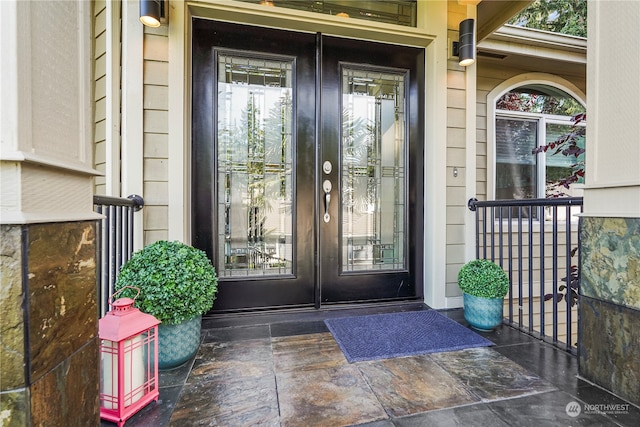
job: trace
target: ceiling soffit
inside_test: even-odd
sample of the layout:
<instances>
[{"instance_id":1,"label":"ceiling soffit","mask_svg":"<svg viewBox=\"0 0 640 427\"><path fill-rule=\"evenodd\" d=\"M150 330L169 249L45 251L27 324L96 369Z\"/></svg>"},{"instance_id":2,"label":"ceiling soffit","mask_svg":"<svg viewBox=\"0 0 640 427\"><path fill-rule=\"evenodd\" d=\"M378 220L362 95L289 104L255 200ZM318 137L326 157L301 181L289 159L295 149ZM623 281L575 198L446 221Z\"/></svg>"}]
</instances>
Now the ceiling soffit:
<instances>
[{"instance_id":1,"label":"ceiling soffit","mask_svg":"<svg viewBox=\"0 0 640 427\"><path fill-rule=\"evenodd\" d=\"M490 35L501 27L513 17L533 2L533 0L482 0L477 7L477 19L478 23L477 36L477 40L481 41Z\"/></svg>"}]
</instances>

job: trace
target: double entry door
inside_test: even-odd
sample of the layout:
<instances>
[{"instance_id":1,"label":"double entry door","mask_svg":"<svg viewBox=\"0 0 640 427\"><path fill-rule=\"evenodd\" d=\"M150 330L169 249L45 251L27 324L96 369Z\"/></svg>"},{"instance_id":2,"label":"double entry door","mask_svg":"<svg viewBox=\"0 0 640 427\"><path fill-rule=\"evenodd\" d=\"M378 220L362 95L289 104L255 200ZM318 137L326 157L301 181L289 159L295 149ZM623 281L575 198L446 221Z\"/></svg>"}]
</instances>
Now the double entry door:
<instances>
[{"instance_id":1,"label":"double entry door","mask_svg":"<svg viewBox=\"0 0 640 427\"><path fill-rule=\"evenodd\" d=\"M214 311L250 310L277 307L299 307L352 302L406 299L421 296L423 224L423 49L195 19L192 24L192 243L210 256L220 279Z\"/></svg>"}]
</instances>

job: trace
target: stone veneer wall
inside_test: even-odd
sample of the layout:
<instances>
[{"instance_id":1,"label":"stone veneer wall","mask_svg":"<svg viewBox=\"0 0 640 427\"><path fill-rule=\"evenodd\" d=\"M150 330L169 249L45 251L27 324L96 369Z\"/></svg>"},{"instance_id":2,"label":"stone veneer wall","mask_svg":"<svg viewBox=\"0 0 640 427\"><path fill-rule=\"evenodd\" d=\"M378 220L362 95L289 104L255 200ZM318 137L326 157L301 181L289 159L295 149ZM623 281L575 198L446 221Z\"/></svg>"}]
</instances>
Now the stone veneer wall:
<instances>
[{"instance_id":1,"label":"stone veneer wall","mask_svg":"<svg viewBox=\"0 0 640 427\"><path fill-rule=\"evenodd\" d=\"M1 226L0 267L1 286L0 291L0 305L2 309L0 326L0 426L50 425L55 426L82 426L99 425L99 345L97 336L96 269L96 221Z\"/></svg>"},{"instance_id":2,"label":"stone veneer wall","mask_svg":"<svg viewBox=\"0 0 640 427\"><path fill-rule=\"evenodd\" d=\"M581 228L581 278L580 327L581 339L579 349L579 372L581 376L602 386L623 398L640 406L640 218L611 218L583 217Z\"/></svg>"}]
</instances>

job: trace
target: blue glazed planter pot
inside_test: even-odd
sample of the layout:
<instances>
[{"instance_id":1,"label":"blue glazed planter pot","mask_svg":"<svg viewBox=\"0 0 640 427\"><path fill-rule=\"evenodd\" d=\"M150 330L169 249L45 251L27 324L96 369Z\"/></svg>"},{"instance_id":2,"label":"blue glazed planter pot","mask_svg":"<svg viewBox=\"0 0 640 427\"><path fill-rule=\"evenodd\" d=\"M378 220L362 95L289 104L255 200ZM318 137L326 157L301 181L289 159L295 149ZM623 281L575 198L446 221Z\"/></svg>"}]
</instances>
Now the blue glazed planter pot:
<instances>
[{"instance_id":1,"label":"blue glazed planter pot","mask_svg":"<svg viewBox=\"0 0 640 427\"><path fill-rule=\"evenodd\" d=\"M478 297L463 293L464 313L465 319L472 328L482 331L491 331L502 323L503 317L503 302L504 298L488 298Z\"/></svg>"},{"instance_id":2,"label":"blue glazed planter pot","mask_svg":"<svg viewBox=\"0 0 640 427\"><path fill-rule=\"evenodd\" d=\"M185 363L195 355L199 347L201 331L201 315L191 320L175 325L165 324L161 323L158 328L158 369L165 370L175 368Z\"/></svg>"}]
</instances>

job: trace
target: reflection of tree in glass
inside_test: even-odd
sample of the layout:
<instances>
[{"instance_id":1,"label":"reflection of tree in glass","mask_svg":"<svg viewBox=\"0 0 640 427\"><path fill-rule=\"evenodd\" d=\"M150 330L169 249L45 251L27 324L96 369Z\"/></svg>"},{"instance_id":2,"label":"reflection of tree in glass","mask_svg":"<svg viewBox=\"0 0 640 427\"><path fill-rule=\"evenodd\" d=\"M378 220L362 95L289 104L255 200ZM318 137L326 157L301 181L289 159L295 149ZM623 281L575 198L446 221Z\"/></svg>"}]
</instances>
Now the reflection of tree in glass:
<instances>
[{"instance_id":1,"label":"reflection of tree in glass","mask_svg":"<svg viewBox=\"0 0 640 427\"><path fill-rule=\"evenodd\" d=\"M361 117L355 117L352 111L345 109L343 113L342 128L342 150L343 166L346 177L342 182L342 191L343 209L347 209L357 216L367 212L369 206L376 203L377 195L375 181L375 168L371 161L377 159L376 146L376 127L374 123ZM356 194L355 183L356 178L366 178L370 184L373 179L373 185L368 184L366 193Z\"/></svg>"},{"instance_id":2,"label":"reflection of tree in glass","mask_svg":"<svg viewBox=\"0 0 640 427\"><path fill-rule=\"evenodd\" d=\"M535 129L526 130L528 121L519 121L515 120L504 120L509 135L508 140L513 141L514 146L511 153L518 164L535 164L535 158L530 156L531 150L535 154L549 151L550 155L559 153L577 160L573 163L555 158L551 159L547 156L547 163L545 171L546 187L546 194L552 197L566 195L562 192L561 187L568 189L570 184L581 181L584 174L583 166L584 140L584 126L576 126L565 136L536 148L535 141L527 141L525 137L528 131L534 136ZM584 107L576 100L568 94L558 89L542 86L529 85L519 87L503 95L496 103L496 108L502 110L573 117L573 121L584 116ZM545 129L548 138L563 129L566 125L547 123ZM534 193L524 197L535 197ZM532 171L529 176L534 176Z\"/></svg>"},{"instance_id":3,"label":"reflection of tree in glass","mask_svg":"<svg viewBox=\"0 0 640 427\"><path fill-rule=\"evenodd\" d=\"M287 177L292 171L287 169L290 161L292 137L292 125L291 121L292 113L292 102L291 93L287 91L273 107L269 110L269 114L265 119L264 129L265 137L265 159L272 159L273 164L270 169L279 174L279 180L268 183L268 187L275 186L279 188L268 189L267 193L271 194L274 198L279 197L286 203L290 210L291 204L291 189L287 187Z\"/></svg>"},{"instance_id":4,"label":"reflection of tree in glass","mask_svg":"<svg viewBox=\"0 0 640 427\"><path fill-rule=\"evenodd\" d=\"M548 197L557 197L566 196L562 189L569 189L572 184L583 181L585 174L585 164L584 160L586 127L581 125L586 121L586 113L576 114L572 119L573 124L567 133L561 135L555 140L532 150L533 155L543 152L545 153L549 152L554 156L560 154L574 161L569 166L564 168L559 168L559 175L547 178L548 192Z\"/></svg>"},{"instance_id":5,"label":"reflection of tree in glass","mask_svg":"<svg viewBox=\"0 0 640 427\"><path fill-rule=\"evenodd\" d=\"M288 154L291 142L291 124L289 120L292 110L292 102L290 93L286 92L271 108L267 117L262 120L262 114L255 95L252 91L249 95L246 108L242 112L242 125L233 133L237 136L231 140L236 150L246 146L247 154L246 172L247 178L247 191L245 203L248 211L249 241L253 243L264 241L265 237L275 231L264 228L267 213L274 211L272 202L279 199L280 205L291 209L291 189L287 189L287 174L292 171L287 170Z\"/></svg>"},{"instance_id":6,"label":"reflection of tree in glass","mask_svg":"<svg viewBox=\"0 0 640 427\"><path fill-rule=\"evenodd\" d=\"M558 115L571 116L584 111L584 107L574 99L568 96L551 95L527 88L518 88L503 95L496 103L496 108L501 110L529 112Z\"/></svg>"}]
</instances>

